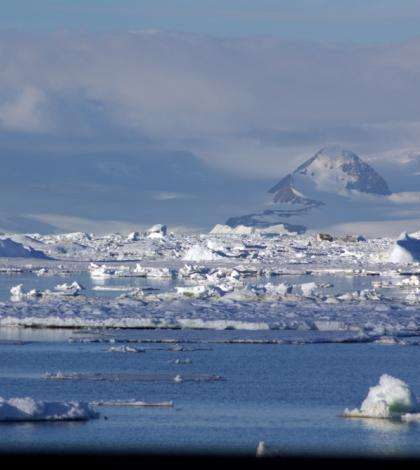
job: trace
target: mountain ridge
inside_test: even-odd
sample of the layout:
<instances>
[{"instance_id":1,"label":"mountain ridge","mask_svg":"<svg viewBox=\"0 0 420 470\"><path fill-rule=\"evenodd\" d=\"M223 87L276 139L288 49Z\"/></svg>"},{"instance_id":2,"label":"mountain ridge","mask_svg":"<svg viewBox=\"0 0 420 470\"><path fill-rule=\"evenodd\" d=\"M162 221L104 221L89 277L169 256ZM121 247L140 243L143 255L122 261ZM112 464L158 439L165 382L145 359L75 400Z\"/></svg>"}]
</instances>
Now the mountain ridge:
<instances>
[{"instance_id":1,"label":"mountain ridge","mask_svg":"<svg viewBox=\"0 0 420 470\"><path fill-rule=\"evenodd\" d=\"M315 210L321 210L326 206L332 205L330 200L334 200L334 207L341 206L345 209L347 201L358 195L390 196L392 192L384 178L370 165L364 161L355 153L335 145L322 148L268 190L268 194L273 196L268 208L250 214L228 218L226 225L233 227L240 225L260 227L266 227L283 223L283 219L287 220L286 225L302 227L302 220L295 224L289 220L297 217L303 218Z\"/></svg>"}]
</instances>

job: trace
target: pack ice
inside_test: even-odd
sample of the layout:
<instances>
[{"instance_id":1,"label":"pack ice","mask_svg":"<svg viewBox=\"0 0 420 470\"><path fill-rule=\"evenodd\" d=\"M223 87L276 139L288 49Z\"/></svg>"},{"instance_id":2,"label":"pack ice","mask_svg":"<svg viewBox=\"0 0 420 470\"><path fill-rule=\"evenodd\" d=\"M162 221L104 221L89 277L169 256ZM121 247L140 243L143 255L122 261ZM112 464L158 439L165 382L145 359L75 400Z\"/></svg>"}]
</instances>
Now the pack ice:
<instances>
[{"instance_id":1,"label":"pack ice","mask_svg":"<svg viewBox=\"0 0 420 470\"><path fill-rule=\"evenodd\" d=\"M401 241L388 238L367 239L353 235L340 236L312 233L299 234L248 233L174 234L161 225L148 232L137 231L134 236L115 233L100 235L77 232L69 234L46 235L34 234L19 236L21 241L42 249L50 259L0 259L0 272L4 274L28 274L25 286L13 281L9 299L0 303L0 326L137 328L192 328L261 330L278 329L347 332L356 342L374 341L378 344L398 344L384 339L399 337L398 345L406 344L405 336L420 336L420 267L417 261L388 260L390 252L402 246ZM59 276L63 279L50 289L40 289L41 282L31 284L31 276ZM410 243L403 248L412 254L417 243L416 234L404 236ZM91 288L83 289L80 274L90 275ZM150 233L161 233L161 237L149 237Z\"/></svg>"}]
</instances>

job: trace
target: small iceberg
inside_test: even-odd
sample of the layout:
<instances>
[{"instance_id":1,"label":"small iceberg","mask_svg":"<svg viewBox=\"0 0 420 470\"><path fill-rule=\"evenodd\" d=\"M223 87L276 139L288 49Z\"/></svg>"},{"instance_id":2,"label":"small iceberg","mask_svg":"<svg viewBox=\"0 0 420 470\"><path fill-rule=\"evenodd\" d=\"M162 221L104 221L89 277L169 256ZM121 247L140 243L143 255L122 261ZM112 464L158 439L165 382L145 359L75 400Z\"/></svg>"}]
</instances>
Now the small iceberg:
<instances>
[{"instance_id":1,"label":"small iceberg","mask_svg":"<svg viewBox=\"0 0 420 470\"><path fill-rule=\"evenodd\" d=\"M390 254L388 260L390 263L406 264L420 261L420 239L408 234L407 232L403 232L396 241L395 245Z\"/></svg>"},{"instance_id":2,"label":"small iceberg","mask_svg":"<svg viewBox=\"0 0 420 470\"><path fill-rule=\"evenodd\" d=\"M163 224L155 224L147 230L147 236L148 238L163 239L167 234L167 226Z\"/></svg>"},{"instance_id":3,"label":"small iceberg","mask_svg":"<svg viewBox=\"0 0 420 470\"><path fill-rule=\"evenodd\" d=\"M146 349L132 347L124 345L122 346L118 346L110 347L107 352L126 353L144 353Z\"/></svg>"},{"instance_id":4,"label":"small iceberg","mask_svg":"<svg viewBox=\"0 0 420 470\"><path fill-rule=\"evenodd\" d=\"M10 298L12 302L17 302L21 301L34 299L42 297L42 293L38 291L35 289L29 290L31 291L25 292L23 290L23 286L24 285L20 284L19 285L13 286L10 290L11 297Z\"/></svg>"},{"instance_id":5,"label":"small iceberg","mask_svg":"<svg viewBox=\"0 0 420 470\"><path fill-rule=\"evenodd\" d=\"M368 418L399 419L405 421L420 420L420 403L409 387L404 381L386 374L384 374L380 377L379 384L370 388L367 396L361 405L360 409L352 409L354 410L345 409L344 413L344 417L355 418Z\"/></svg>"},{"instance_id":6,"label":"small iceberg","mask_svg":"<svg viewBox=\"0 0 420 470\"><path fill-rule=\"evenodd\" d=\"M37 421L83 421L100 417L99 415L88 403L72 401L70 402L49 402L37 401L29 397L21 398L12 398L8 400L0 397L0 422L14 422Z\"/></svg>"},{"instance_id":7,"label":"small iceberg","mask_svg":"<svg viewBox=\"0 0 420 470\"><path fill-rule=\"evenodd\" d=\"M56 285L54 289L59 292L65 295L75 296L79 294L83 289L84 291L84 287L76 281L75 281L70 284L65 283Z\"/></svg>"}]
</instances>

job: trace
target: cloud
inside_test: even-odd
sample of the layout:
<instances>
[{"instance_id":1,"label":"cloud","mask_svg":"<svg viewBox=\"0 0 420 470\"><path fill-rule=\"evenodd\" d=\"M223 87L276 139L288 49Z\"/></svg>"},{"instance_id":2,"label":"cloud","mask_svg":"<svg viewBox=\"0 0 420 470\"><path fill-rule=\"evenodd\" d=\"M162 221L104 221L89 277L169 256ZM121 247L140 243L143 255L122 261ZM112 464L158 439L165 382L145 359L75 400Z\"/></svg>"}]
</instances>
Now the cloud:
<instances>
[{"instance_id":1,"label":"cloud","mask_svg":"<svg viewBox=\"0 0 420 470\"><path fill-rule=\"evenodd\" d=\"M209 36L157 31L127 31L99 33L68 32L33 34L0 31L0 136L3 149L2 160L37 157L36 170L26 175L16 174L28 188L40 188L56 179L63 192L78 196L71 215L77 218L82 207L87 208L83 217L96 212L102 197L103 211L115 210L112 220L119 220L113 194L91 190L79 194L74 185L92 188L117 180L120 189L128 185L144 204L140 191L155 193L153 209L141 204L149 221L155 218L154 211L164 211L182 223L194 215L196 225L207 216L198 193L206 191L207 210L214 210L213 218L219 221L239 210L249 211L253 200L257 204L260 194L254 196L248 191L268 179L273 183L326 144L339 143L363 156L375 154L375 168L388 170L386 177L394 191L417 191L420 159L400 166L412 174L408 188L406 174L397 175L393 163L408 158L392 149L420 149L420 123L418 117L420 106L420 38L405 43L370 46L349 46L326 43L297 43L274 38L217 38ZM40 163L44 155L56 159L57 165L48 160L49 176L42 178ZM229 183L223 184L220 171L229 176ZM412 194L398 200L415 203ZM244 181L242 186L231 186L235 178ZM211 179L209 166L217 168ZM157 156L165 153L165 163ZM196 166L196 155L203 161ZM68 177L59 179L60 171Z\"/></svg>"},{"instance_id":2,"label":"cloud","mask_svg":"<svg viewBox=\"0 0 420 470\"><path fill-rule=\"evenodd\" d=\"M13 96L5 101L0 107L0 122L2 127L6 130L28 132L42 132L48 129L50 124L44 108L46 99L45 94L40 90L35 87L29 85L24 87L16 93L11 93Z\"/></svg>"},{"instance_id":3,"label":"cloud","mask_svg":"<svg viewBox=\"0 0 420 470\"><path fill-rule=\"evenodd\" d=\"M108 143L135 146L138 140L147 140L165 148L187 149L200 155L212 164L239 173L270 175L275 165L279 168L331 141L340 142L363 153L383 150L400 145L419 145L418 112L420 104L420 91L417 84L420 74L420 40L415 40L402 44L367 47L293 43L271 38L223 39L187 34L153 31L134 31L95 34L68 32L32 35L17 33L1 33L0 62L0 118L3 129L25 133L49 132L57 139L72 138L73 145L91 139L99 142L106 137Z\"/></svg>"}]
</instances>

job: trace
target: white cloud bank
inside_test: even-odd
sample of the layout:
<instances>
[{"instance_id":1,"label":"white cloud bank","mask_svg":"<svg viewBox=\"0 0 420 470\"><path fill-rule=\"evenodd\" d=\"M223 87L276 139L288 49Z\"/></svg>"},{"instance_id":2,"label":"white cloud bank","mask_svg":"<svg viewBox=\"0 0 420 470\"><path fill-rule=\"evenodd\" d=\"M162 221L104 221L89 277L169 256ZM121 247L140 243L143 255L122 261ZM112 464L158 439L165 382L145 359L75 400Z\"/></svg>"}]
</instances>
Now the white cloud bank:
<instances>
[{"instance_id":1,"label":"white cloud bank","mask_svg":"<svg viewBox=\"0 0 420 470\"><path fill-rule=\"evenodd\" d=\"M239 211L252 212L250 204L262 198L264 193L253 195L245 183L242 194L228 184L221 183L218 173L208 178L208 165L248 180L268 179L273 183L324 145L336 142L370 159L388 181L392 190L406 193L393 196L395 205L417 204L420 172L420 123L418 111L420 107L420 38L405 43L371 46L348 46L325 43L297 43L270 38L227 39L159 31L128 31L101 33L71 32L36 34L0 32L0 126L1 158L3 163L25 156L28 167L27 155L49 153L48 162L41 169L41 163L19 176L31 207L26 209L21 188L8 208L14 214L57 214L57 208L45 202L50 184L57 183L62 200L72 203L66 218L74 228L77 220L87 220L101 202L109 220L119 222L118 215L131 222L109 190L109 182L118 179L115 197L127 194L123 186L129 181L135 207L144 208L136 216L138 221L146 218L148 224L164 210L180 225L203 225L215 221L222 222ZM167 159L163 171L161 160L157 160L157 151L173 156L174 164L184 158L178 169ZM150 192L150 202L136 196L137 190ZM206 165L192 167L195 156L201 158ZM78 171L84 164L89 158L89 171ZM66 181L54 179L61 173L69 175ZM164 172L170 174L170 187L162 177ZM137 165L134 159L138 151L143 160ZM12 190L3 185L2 192L10 196ZM77 183L90 191L75 190ZM103 158L103 152L112 152L112 157ZM136 177L143 174L142 185L137 182ZM57 158L57 165L52 164L51 155ZM197 182L193 190L188 182Z\"/></svg>"},{"instance_id":2,"label":"white cloud bank","mask_svg":"<svg viewBox=\"0 0 420 470\"><path fill-rule=\"evenodd\" d=\"M112 138L115 143L145 138L162 146L192 150L218 166L242 173L271 176L274 169L281 173L282 166L309 156L307 152L332 141L337 141L362 153L420 144L418 130L418 111L420 104L420 40L413 40L403 44L349 47L331 44L293 43L271 38L223 39L187 34L153 31L133 31L95 34L68 32L33 35L0 33L0 123L3 131L40 132L73 139Z\"/></svg>"}]
</instances>

